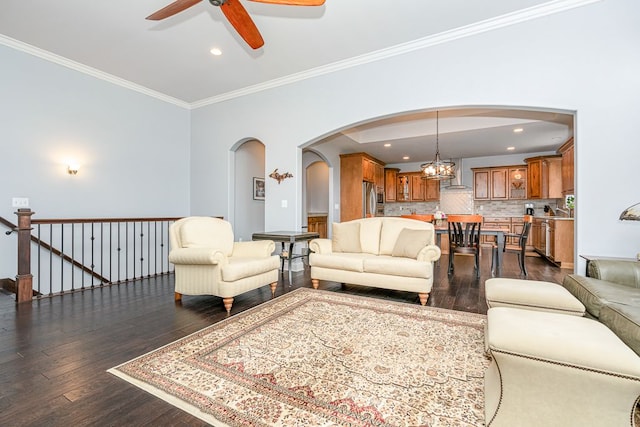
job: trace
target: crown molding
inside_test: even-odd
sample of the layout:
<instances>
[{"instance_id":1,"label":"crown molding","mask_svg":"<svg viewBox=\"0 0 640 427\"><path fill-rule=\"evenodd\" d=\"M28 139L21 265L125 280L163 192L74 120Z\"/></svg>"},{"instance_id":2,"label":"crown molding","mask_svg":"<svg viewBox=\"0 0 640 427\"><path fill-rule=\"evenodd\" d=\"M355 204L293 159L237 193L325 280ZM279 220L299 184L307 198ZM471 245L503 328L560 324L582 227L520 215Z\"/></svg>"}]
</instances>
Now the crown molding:
<instances>
[{"instance_id":1,"label":"crown molding","mask_svg":"<svg viewBox=\"0 0 640 427\"><path fill-rule=\"evenodd\" d=\"M388 58L498 29L595 3L604 0L553 0L546 3L503 15L437 34L333 63L265 82L190 103L164 94L47 51L0 34L0 44L2 44L74 70L137 92L150 96L186 109L194 109L297 82Z\"/></svg>"},{"instance_id":2,"label":"crown molding","mask_svg":"<svg viewBox=\"0 0 640 427\"><path fill-rule=\"evenodd\" d=\"M169 96L110 74L77 62L45 50L0 34L0 44L19 50L48 61L111 83L176 105L183 108L190 109L191 107L189 103Z\"/></svg>"},{"instance_id":3,"label":"crown molding","mask_svg":"<svg viewBox=\"0 0 640 427\"><path fill-rule=\"evenodd\" d=\"M285 85L388 58L483 33L516 24L602 1L603 0L556 0L550 2L500 16L412 41L351 58L265 82L194 102L190 104L192 109L198 108Z\"/></svg>"}]
</instances>

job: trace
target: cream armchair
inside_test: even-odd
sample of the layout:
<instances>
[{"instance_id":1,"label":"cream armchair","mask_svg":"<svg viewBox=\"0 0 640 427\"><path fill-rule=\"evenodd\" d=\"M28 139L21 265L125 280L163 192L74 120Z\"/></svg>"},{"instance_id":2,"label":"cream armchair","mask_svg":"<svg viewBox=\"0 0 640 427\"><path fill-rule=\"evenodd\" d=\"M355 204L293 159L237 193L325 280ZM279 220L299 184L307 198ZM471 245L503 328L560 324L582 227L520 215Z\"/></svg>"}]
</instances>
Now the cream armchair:
<instances>
[{"instance_id":1,"label":"cream armchair","mask_svg":"<svg viewBox=\"0 0 640 427\"><path fill-rule=\"evenodd\" d=\"M257 241L235 242L231 224L225 220L209 217L188 217L179 220L172 224L169 229L171 249L169 255L169 261L175 265L175 300L180 301L183 295L214 295L222 298L226 309L229 314L235 296L269 284L274 296L278 279L279 259L277 255L272 255L276 244L272 241Z\"/></svg>"}]
</instances>

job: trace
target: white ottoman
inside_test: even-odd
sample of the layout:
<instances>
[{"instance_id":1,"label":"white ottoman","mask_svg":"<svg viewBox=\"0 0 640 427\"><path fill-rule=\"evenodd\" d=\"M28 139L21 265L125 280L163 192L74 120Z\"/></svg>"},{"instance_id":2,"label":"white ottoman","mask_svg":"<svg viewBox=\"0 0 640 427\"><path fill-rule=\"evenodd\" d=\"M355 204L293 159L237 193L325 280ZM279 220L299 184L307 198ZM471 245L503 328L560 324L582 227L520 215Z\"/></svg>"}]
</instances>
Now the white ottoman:
<instances>
[{"instance_id":1,"label":"white ottoman","mask_svg":"<svg viewBox=\"0 0 640 427\"><path fill-rule=\"evenodd\" d=\"M485 375L485 423L487 427L514 426L523 427L534 426L557 427L612 426L631 426L634 408L640 392L640 357L627 346L610 330L598 321L587 318L561 314L502 307L490 308L487 316L489 345L492 361Z\"/></svg>"},{"instance_id":2,"label":"white ottoman","mask_svg":"<svg viewBox=\"0 0 640 427\"><path fill-rule=\"evenodd\" d=\"M549 282L517 279L497 278L490 278L485 283L485 295L488 308L499 307L508 307L574 315L579 316L584 316L585 306L566 289L561 285Z\"/></svg>"}]
</instances>

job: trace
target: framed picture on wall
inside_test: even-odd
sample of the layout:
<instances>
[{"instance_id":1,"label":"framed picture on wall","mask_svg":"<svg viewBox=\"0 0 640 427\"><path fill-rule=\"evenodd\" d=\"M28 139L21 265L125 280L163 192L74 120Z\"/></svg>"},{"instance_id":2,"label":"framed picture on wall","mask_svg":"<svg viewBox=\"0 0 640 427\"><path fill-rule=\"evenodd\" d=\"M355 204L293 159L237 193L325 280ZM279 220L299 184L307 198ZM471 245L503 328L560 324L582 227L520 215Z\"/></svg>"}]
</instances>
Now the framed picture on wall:
<instances>
[{"instance_id":1,"label":"framed picture on wall","mask_svg":"<svg viewBox=\"0 0 640 427\"><path fill-rule=\"evenodd\" d=\"M253 177L253 199L256 200L265 200L265 178Z\"/></svg>"}]
</instances>

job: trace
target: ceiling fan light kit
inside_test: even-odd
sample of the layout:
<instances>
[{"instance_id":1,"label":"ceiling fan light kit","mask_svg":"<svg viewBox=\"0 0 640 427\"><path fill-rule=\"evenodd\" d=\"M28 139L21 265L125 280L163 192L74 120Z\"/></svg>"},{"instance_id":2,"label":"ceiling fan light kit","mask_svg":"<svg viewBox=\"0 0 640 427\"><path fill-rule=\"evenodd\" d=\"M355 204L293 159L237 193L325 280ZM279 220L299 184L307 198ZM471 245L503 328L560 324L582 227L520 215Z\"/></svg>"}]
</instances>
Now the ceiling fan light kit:
<instances>
[{"instance_id":1,"label":"ceiling fan light kit","mask_svg":"<svg viewBox=\"0 0 640 427\"><path fill-rule=\"evenodd\" d=\"M259 31L251 18L239 0L208 0L211 4L220 8L229 22L248 45L254 49L258 49L264 45L264 41ZM201 1L202 0L177 0L148 16L146 20L161 20L167 18L183 11ZM325 0L249 0L263 3L302 6L320 6L324 4Z\"/></svg>"}]
</instances>

